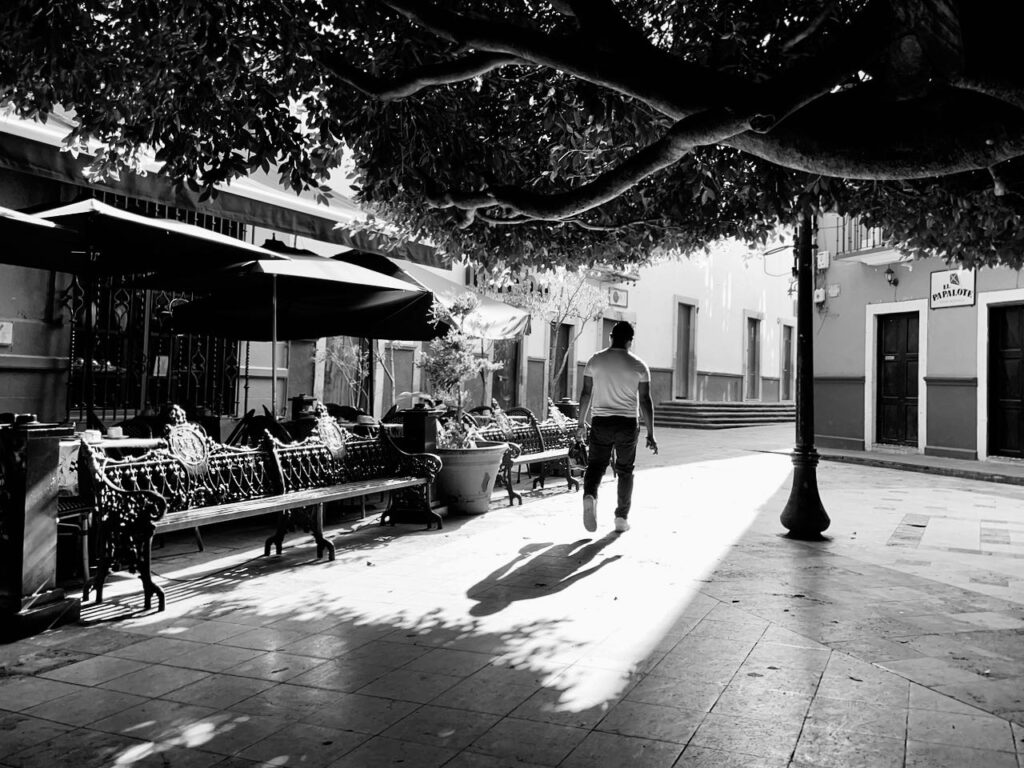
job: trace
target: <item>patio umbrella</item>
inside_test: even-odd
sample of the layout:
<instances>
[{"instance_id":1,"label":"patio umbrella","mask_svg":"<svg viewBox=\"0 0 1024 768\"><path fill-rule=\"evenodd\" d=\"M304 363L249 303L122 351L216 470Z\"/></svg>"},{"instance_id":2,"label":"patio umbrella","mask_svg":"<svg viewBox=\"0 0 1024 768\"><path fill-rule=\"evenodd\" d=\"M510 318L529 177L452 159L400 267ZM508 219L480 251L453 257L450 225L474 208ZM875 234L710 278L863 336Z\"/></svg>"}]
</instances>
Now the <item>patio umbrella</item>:
<instances>
[{"instance_id":1,"label":"patio umbrella","mask_svg":"<svg viewBox=\"0 0 1024 768\"><path fill-rule=\"evenodd\" d=\"M48 253L53 252L61 254L61 258L67 259L77 244L77 233L46 219L0 206L0 263L33 268L50 269L46 262Z\"/></svg>"},{"instance_id":2,"label":"patio umbrella","mask_svg":"<svg viewBox=\"0 0 1024 768\"><path fill-rule=\"evenodd\" d=\"M50 221L76 233L75 249L71 251L61 249L39 250L31 266L72 273L111 274L164 272L174 274L232 264L248 259L288 259L289 257L205 228L170 219L160 219L131 213L92 199L82 201L39 212L34 216Z\"/></svg>"},{"instance_id":3,"label":"patio umbrella","mask_svg":"<svg viewBox=\"0 0 1024 768\"><path fill-rule=\"evenodd\" d=\"M196 273L188 277L189 287L206 292L206 296L173 309L172 326L178 332L202 332L229 338L272 341L272 370L276 371L276 342L282 339L311 338L334 335L372 335L376 323L393 323L395 318L416 318L428 313L433 300L430 292L404 281L355 265L315 255L305 255L293 250L288 261L255 260L212 272ZM272 379L272 397L276 403L275 375ZM167 285L167 276L156 276L161 285Z\"/></svg>"},{"instance_id":4,"label":"patio umbrella","mask_svg":"<svg viewBox=\"0 0 1024 768\"><path fill-rule=\"evenodd\" d=\"M8 215L0 218L0 232L10 230L19 233L16 248L4 248L0 254L0 262L76 274L94 278L99 275L147 273L168 276L187 274L199 268L209 269L211 265L226 265L249 259L259 259L288 261L289 257L201 227L174 220L153 218L128 212L93 199L88 199L33 214ZM91 331L93 302L86 299L86 321L84 383L87 397L91 397L93 337ZM31 232L39 233L32 240Z\"/></svg>"},{"instance_id":5,"label":"patio umbrella","mask_svg":"<svg viewBox=\"0 0 1024 768\"><path fill-rule=\"evenodd\" d=\"M469 287L414 263L366 252L352 251L336 255L332 259L358 265L402 280L430 291L438 302L449 307L458 298L474 291ZM530 326L530 315L525 311L488 297L476 294L479 300L477 308L465 318L462 329L467 335L477 338L495 340L518 338L528 331ZM440 334L435 327L433 335L407 336L382 336L376 337L409 340L431 338ZM409 327L387 328L389 333L409 332ZM424 316L419 322L426 334L430 319Z\"/></svg>"}]
</instances>

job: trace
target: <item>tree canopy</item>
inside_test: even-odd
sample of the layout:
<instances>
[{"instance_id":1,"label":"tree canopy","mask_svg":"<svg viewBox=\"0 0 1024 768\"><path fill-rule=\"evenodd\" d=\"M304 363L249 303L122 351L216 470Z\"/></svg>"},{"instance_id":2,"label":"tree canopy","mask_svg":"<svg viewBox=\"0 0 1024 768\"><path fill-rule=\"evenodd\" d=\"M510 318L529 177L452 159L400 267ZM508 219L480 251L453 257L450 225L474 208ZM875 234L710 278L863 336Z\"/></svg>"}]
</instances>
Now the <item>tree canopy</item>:
<instances>
[{"instance_id":1,"label":"tree canopy","mask_svg":"<svg viewBox=\"0 0 1024 768\"><path fill-rule=\"evenodd\" d=\"M329 172L350 159L358 201L412 237L430 239L447 252L514 267L643 262L657 246L689 252L724 236L760 243L801 204L821 206L883 228L902 248L976 264L1021 264L1024 163L1024 71L1015 46L1024 22L1024 4L1000 0L187 0L9 0L0 11L0 98L25 116L44 115L56 106L73 109L80 124L71 142L95 141L106 148L95 164L100 173L130 166L140 146L154 149L170 179L207 188L259 168L279 167L284 182L297 190L322 189Z\"/></svg>"}]
</instances>

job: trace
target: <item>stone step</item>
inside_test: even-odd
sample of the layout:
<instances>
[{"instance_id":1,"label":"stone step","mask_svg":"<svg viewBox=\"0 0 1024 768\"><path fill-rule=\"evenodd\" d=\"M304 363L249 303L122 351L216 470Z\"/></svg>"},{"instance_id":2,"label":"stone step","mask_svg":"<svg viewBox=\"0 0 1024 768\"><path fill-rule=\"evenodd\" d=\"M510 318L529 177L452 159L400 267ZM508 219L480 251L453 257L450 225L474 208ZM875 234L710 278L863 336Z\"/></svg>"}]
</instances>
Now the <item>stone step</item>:
<instances>
[{"instance_id":1,"label":"stone step","mask_svg":"<svg viewBox=\"0 0 1024 768\"><path fill-rule=\"evenodd\" d=\"M795 420L795 408L794 403L729 402L685 401L674 401L661 403L655 410L655 426L706 429L732 428L791 422Z\"/></svg>"}]
</instances>

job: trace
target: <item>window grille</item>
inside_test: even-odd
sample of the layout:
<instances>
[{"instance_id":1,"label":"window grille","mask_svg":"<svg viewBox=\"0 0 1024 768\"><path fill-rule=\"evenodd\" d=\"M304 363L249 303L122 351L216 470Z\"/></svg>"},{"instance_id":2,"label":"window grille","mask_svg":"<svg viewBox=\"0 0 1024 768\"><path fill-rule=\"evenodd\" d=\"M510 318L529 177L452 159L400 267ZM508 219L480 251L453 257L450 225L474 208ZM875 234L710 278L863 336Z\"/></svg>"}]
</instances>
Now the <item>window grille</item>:
<instances>
[{"instance_id":1,"label":"window grille","mask_svg":"<svg viewBox=\"0 0 1024 768\"><path fill-rule=\"evenodd\" d=\"M158 409L167 402L179 403L193 414L201 410L211 415L236 415L238 407L239 354L237 342L206 335L172 333L170 326L171 309L178 303L192 299L192 292L150 290L134 286L135 276L130 274L99 277L89 291L94 297L91 314L85 305L86 287L76 275L59 300L70 322L67 404L68 420L87 423L90 409L105 425L128 418L148 408ZM140 215L181 221L245 240L246 225L195 211L138 200L98 190L92 196L105 203ZM90 349L92 361L91 385L87 381L85 361ZM85 333L91 317L92 335Z\"/></svg>"}]
</instances>

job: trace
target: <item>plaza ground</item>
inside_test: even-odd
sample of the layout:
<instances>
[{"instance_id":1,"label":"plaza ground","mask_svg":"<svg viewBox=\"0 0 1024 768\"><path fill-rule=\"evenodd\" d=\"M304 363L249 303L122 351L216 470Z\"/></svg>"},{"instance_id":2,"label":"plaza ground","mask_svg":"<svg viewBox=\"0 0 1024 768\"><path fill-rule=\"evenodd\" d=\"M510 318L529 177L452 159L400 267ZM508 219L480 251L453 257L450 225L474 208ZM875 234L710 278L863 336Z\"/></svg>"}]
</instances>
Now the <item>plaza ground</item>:
<instances>
[{"instance_id":1,"label":"plaza ground","mask_svg":"<svg viewBox=\"0 0 1024 768\"><path fill-rule=\"evenodd\" d=\"M441 532L339 516L327 527L339 551L335 563L317 562L308 535L294 533L281 557L260 557L267 528L253 525L206 528L207 551L197 554L189 534L166 536L154 567L169 597L165 613L142 613L139 580L123 575L109 583L107 603L83 608L83 622L0 648L0 766L296 766L498 768L503 766L888 768L1022 768L1024 753L1024 489L1020 465L956 464L977 474L935 474L828 460L818 467L821 496L833 522L823 543L783 539L778 517L789 493L793 426L784 425L723 431L660 430L661 455L640 454L631 532L612 532L613 484L602 485L598 533L588 535L581 523L581 498L557 479L513 509L498 495L486 516L449 518Z\"/></svg>"}]
</instances>

